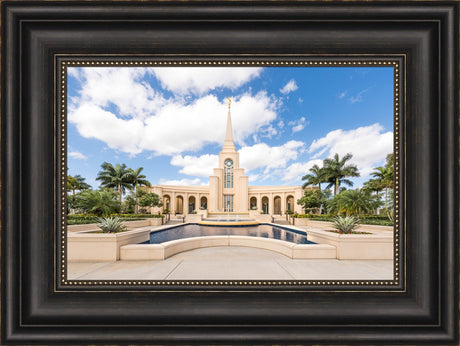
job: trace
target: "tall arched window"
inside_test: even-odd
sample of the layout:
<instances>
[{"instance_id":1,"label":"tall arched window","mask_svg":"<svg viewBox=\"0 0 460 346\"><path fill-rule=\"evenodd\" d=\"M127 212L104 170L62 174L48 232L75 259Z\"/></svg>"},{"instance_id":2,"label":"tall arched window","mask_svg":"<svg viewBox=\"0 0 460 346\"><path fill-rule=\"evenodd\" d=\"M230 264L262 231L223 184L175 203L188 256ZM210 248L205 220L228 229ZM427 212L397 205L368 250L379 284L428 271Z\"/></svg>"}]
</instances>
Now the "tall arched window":
<instances>
[{"instance_id":1,"label":"tall arched window","mask_svg":"<svg viewBox=\"0 0 460 346\"><path fill-rule=\"evenodd\" d=\"M233 161L230 159L226 159L224 165L224 188L233 188Z\"/></svg>"}]
</instances>

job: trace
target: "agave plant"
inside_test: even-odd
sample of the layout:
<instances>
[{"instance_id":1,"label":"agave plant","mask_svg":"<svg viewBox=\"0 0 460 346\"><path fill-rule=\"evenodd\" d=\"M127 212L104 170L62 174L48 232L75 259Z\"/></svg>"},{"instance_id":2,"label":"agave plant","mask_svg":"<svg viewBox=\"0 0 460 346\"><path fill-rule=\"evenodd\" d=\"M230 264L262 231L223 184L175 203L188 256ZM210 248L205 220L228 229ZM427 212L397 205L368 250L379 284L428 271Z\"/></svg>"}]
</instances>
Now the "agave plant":
<instances>
[{"instance_id":1,"label":"agave plant","mask_svg":"<svg viewBox=\"0 0 460 346\"><path fill-rule=\"evenodd\" d=\"M348 234L350 233L359 226L359 221L360 220L355 217L351 216L348 216L344 217L338 216L334 218L333 219L333 224L337 229L340 233Z\"/></svg>"},{"instance_id":2,"label":"agave plant","mask_svg":"<svg viewBox=\"0 0 460 346\"><path fill-rule=\"evenodd\" d=\"M109 217L105 218L101 217L99 218L98 219L98 223L95 224L105 232L103 233L114 233L124 231L128 228L124 225L119 217Z\"/></svg>"}]
</instances>

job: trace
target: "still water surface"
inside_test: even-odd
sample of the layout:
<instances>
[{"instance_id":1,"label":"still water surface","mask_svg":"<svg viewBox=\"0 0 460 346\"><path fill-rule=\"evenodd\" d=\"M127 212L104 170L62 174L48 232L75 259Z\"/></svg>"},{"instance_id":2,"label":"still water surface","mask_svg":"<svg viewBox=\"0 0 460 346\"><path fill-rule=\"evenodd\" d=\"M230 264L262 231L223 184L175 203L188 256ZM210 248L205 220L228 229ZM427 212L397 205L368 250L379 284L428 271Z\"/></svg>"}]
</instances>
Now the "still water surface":
<instances>
[{"instance_id":1,"label":"still water surface","mask_svg":"<svg viewBox=\"0 0 460 346\"><path fill-rule=\"evenodd\" d=\"M187 224L189 225L178 226L173 228L169 228L164 230L150 233L150 244L156 244L166 242L172 240L195 237L206 236L231 235L247 236L267 238L282 240L298 244L314 244L314 242L308 241L305 233L295 230L290 230L286 228L263 224L256 226L231 227L221 226L209 226L194 224Z\"/></svg>"}]
</instances>

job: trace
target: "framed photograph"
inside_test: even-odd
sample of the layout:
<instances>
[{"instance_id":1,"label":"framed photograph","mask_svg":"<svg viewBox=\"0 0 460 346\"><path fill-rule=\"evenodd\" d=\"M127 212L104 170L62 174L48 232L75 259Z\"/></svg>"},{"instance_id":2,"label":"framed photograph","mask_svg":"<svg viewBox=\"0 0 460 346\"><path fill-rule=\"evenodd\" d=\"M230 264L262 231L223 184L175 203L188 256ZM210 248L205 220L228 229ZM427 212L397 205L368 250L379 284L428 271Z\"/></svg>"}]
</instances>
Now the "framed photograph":
<instances>
[{"instance_id":1,"label":"framed photograph","mask_svg":"<svg viewBox=\"0 0 460 346\"><path fill-rule=\"evenodd\" d=\"M459 124L458 1L430 2L193 2L95 2L2 2L2 331L3 344L375 344L458 344L458 128Z\"/></svg>"}]
</instances>

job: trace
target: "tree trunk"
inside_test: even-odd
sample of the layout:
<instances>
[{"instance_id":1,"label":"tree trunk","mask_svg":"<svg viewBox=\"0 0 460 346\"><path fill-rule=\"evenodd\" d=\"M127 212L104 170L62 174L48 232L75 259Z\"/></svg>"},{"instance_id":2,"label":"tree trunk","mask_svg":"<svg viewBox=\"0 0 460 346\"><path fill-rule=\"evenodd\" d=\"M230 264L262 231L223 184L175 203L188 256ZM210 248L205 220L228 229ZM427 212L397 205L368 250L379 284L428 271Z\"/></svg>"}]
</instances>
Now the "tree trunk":
<instances>
[{"instance_id":1,"label":"tree trunk","mask_svg":"<svg viewBox=\"0 0 460 346\"><path fill-rule=\"evenodd\" d=\"M338 194L339 190L339 180L337 176L335 183L334 196Z\"/></svg>"},{"instance_id":2,"label":"tree trunk","mask_svg":"<svg viewBox=\"0 0 460 346\"><path fill-rule=\"evenodd\" d=\"M137 186L136 184L134 188L135 198L135 214L138 214L138 203L137 190Z\"/></svg>"},{"instance_id":3,"label":"tree trunk","mask_svg":"<svg viewBox=\"0 0 460 346\"><path fill-rule=\"evenodd\" d=\"M118 186L119 198L120 205L121 207L122 199L122 192L121 185Z\"/></svg>"}]
</instances>

